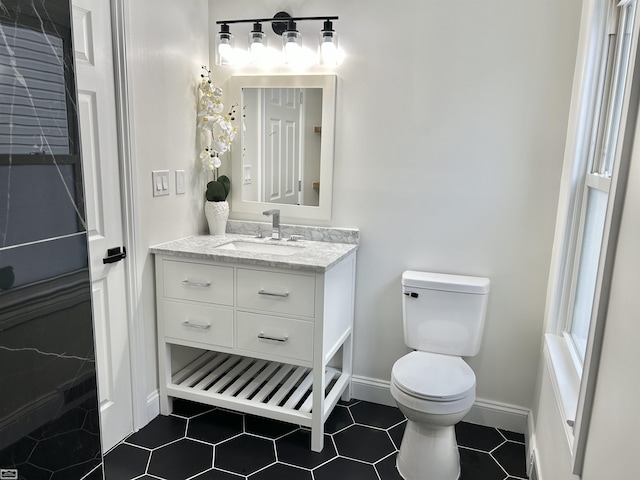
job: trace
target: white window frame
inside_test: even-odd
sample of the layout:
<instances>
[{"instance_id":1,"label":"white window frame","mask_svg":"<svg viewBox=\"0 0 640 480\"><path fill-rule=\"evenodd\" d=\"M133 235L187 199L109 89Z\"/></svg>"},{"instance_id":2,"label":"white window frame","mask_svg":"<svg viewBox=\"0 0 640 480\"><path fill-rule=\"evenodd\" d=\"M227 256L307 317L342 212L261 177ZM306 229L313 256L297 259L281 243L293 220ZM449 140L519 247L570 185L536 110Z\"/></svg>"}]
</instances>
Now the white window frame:
<instances>
[{"instance_id":1,"label":"white window frame","mask_svg":"<svg viewBox=\"0 0 640 480\"><path fill-rule=\"evenodd\" d=\"M575 205L579 205L573 220L572 230L576 232L569 247L571 256L565 267L568 283L562 293L560 316L564 319L563 335L573 356L578 362L577 368L581 371L586 355L586 340L579 346L573 332L574 323L587 331L591 320L589 315L579 317L576 305L582 248L582 241L586 236L587 209L590 192L600 192L608 198L614 195L617 182L613 177L613 171L621 159L619 150L623 103L626 87L630 81L626 74L629 68L631 26L634 20L634 5L618 6L611 0L606 20L606 30L598 63L597 87L593 96L589 100L592 111L588 126L590 130L586 136L589 141L588 154L579 160L581 167L576 183L581 185L581 190L576 191ZM607 213L604 221L602 249L605 245L604 240L611 225L611 216ZM586 309L593 308L589 304Z\"/></svg>"},{"instance_id":2,"label":"white window frame","mask_svg":"<svg viewBox=\"0 0 640 480\"><path fill-rule=\"evenodd\" d=\"M550 371L554 390L573 458L573 473L581 474L608 303L609 288L628 169L632 136L638 111L638 97L632 93L640 84L635 68L640 20L637 13L635 0L614 1L588 0L584 4L565 155L548 292L545 325L545 360ZM571 336L571 327L584 222L588 188L594 188L609 193L588 335L584 356L584 361ZM616 82L617 65L608 70L605 62L609 44L606 40L617 28L619 15L625 24L623 15L631 15L628 69L623 82L622 102L619 106L620 123L613 129L615 149L607 153L613 160L613 172L607 172L601 167L604 157L599 154L602 138L596 135L605 115L610 118L609 111L601 112L598 107L608 104L610 90L601 86L611 78Z\"/></svg>"}]
</instances>

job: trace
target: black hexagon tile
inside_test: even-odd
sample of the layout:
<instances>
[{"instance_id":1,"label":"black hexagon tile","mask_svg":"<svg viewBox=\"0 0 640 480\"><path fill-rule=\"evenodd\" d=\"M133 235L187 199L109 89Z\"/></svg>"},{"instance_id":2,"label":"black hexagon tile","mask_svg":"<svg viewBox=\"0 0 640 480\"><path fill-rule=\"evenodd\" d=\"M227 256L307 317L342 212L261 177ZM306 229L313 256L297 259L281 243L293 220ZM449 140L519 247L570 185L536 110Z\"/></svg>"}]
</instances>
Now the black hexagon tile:
<instances>
[{"instance_id":1,"label":"black hexagon tile","mask_svg":"<svg viewBox=\"0 0 640 480\"><path fill-rule=\"evenodd\" d=\"M182 439L175 442L157 449L152 452L147 473L157 476L167 480L183 480L212 468L213 452L213 447L209 445L189 439Z\"/></svg>"},{"instance_id":2,"label":"black hexagon tile","mask_svg":"<svg viewBox=\"0 0 640 480\"><path fill-rule=\"evenodd\" d=\"M359 425L353 425L334 435L334 439L338 453L342 456L347 457L366 462L374 463L394 452L396 449L386 431L373 429Z\"/></svg>"},{"instance_id":3,"label":"black hexagon tile","mask_svg":"<svg viewBox=\"0 0 640 480\"><path fill-rule=\"evenodd\" d=\"M349 408L356 423L382 428L389 428L405 420L405 418L398 408L389 406L366 402L359 402Z\"/></svg>"},{"instance_id":4,"label":"black hexagon tile","mask_svg":"<svg viewBox=\"0 0 640 480\"><path fill-rule=\"evenodd\" d=\"M314 468L334 458L337 454L332 441L329 435L325 435L323 450L320 452L314 452L310 449L311 441L311 435L309 430L300 429L276 441L276 448L279 461L285 463L309 469Z\"/></svg>"},{"instance_id":5,"label":"black hexagon tile","mask_svg":"<svg viewBox=\"0 0 640 480\"><path fill-rule=\"evenodd\" d=\"M474 450L464 448L460 448L461 472L460 480L503 480L506 476L504 471L490 455Z\"/></svg>"},{"instance_id":6,"label":"black hexagon tile","mask_svg":"<svg viewBox=\"0 0 640 480\"><path fill-rule=\"evenodd\" d=\"M153 449L184 437L186 432L186 427L187 421L182 418L178 418L174 416L165 416L159 415L143 429L129 436L125 441L127 443Z\"/></svg>"},{"instance_id":7,"label":"black hexagon tile","mask_svg":"<svg viewBox=\"0 0 640 480\"><path fill-rule=\"evenodd\" d=\"M491 453L492 455L509 475L523 478L526 476L525 445L521 443L517 443L508 441L501 445Z\"/></svg>"},{"instance_id":8,"label":"black hexagon tile","mask_svg":"<svg viewBox=\"0 0 640 480\"><path fill-rule=\"evenodd\" d=\"M381 480L402 480L402 478L397 470L396 465L397 452L394 453L383 459L379 461L374 465L379 475Z\"/></svg>"},{"instance_id":9,"label":"black hexagon tile","mask_svg":"<svg viewBox=\"0 0 640 480\"><path fill-rule=\"evenodd\" d=\"M223 471L217 469L213 469L196 476L191 479L194 480L245 480L246 477Z\"/></svg>"},{"instance_id":10,"label":"black hexagon tile","mask_svg":"<svg viewBox=\"0 0 640 480\"><path fill-rule=\"evenodd\" d=\"M111 480L129 480L145 473L151 452L148 450L134 446L125 444L120 444L112 449L105 457L104 463L105 471L105 478Z\"/></svg>"},{"instance_id":11,"label":"black hexagon tile","mask_svg":"<svg viewBox=\"0 0 640 480\"><path fill-rule=\"evenodd\" d=\"M504 437L495 428L461 422L455 425L456 437L458 445L486 452L490 452L501 444L505 442Z\"/></svg>"},{"instance_id":12,"label":"black hexagon tile","mask_svg":"<svg viewBox=\"0 0 640 480\"><path fill-rule=\"evenodd\" d=\"M229 439L243 432L243 415L236 413L218 409L198 416L190 421L187 432L187 437L196 439L215 444Z\"/></svg>"},{"instance_id":13,"label":"black hexagon tile","mask_svg":"<svg viewBox=\"0 0 640 480\"><path fill-rule=\"evenodd\" d=\"M312 480L312 475L310 470L308 470L280 463L276 463L248 477L251 480Z\"/></svg>"},{"instance_id":14,"label":"black hexagon tile","mask_svg":"<svg viewBox=\"0 0 640 480\"><path fill-rule=\"evenodd\" d=\"M247 434L243 434L216 446L214 466L219 469L232 472L243 475L250 475L275 462L276 461L274 441L252 436Z\"/></svg>"},{"instance_id":15,"label":"black hexagon tile","mask_svg":"<svg viewBox=\"0 0 640 480\"><path fill-rule=\"evenodd\" d=\"M499 429L499 431L505 438L507 440L513 441L521 443L525 443L525 439L524 434L520 433L517 433L509 431L503 429Z\"/></svg>"},{"instance_id":16,"label":"black hexagon tile","mask_svg":"<svg viewBox=\"0 0 640 480\"><path fill-rule=\"evenodd\" d=\"M173 403L173 415L181 416L182 417L191 418L216 408L208 405L181 399L175 399Z\"/></svg>"},{"instance_id":17,"label":"black hexagon tile","mask_svg":"<svg viewBox=\"0 0 640 480\"><path fill-rule=\"evenodd\" d=\"M298 429L298 426L288 423L252 415L245 415L245 432L260 436L273 439L277 439Z\"/></svg>"},{"instance_id":18,"label":"black hexagon tile","mask_svg":"<svg viewBox=\"0 0 640 480\"><path fill-rule=\"evenodd\" d=\"M343 406L337 405L325 423L325 432L330 434L335 433L355 423L350 413L348 408Z\"/></svg>"},{"instance_id":19,"label":"black hexagon tile","mask_svg":"<svg viewBox=\"0 0 640 480\"><path fill-rule=\"evenodd\" d=\"M379 480L373 465L346 458L338 457L314 470L314 476L315 480L334 480L341 479L374 480Z\"/></svg>"},{"instance_id":20,"label":"black hexagon tile","mask_svg":"<svg viewBox=\"0 0 640 480\"><path fill-rule=\"evenodd\" d=\"M398 450L400 449L402 440L406 426L407 422L405 421L387 430L394 444Z\"/></svg>"}]
</instances>

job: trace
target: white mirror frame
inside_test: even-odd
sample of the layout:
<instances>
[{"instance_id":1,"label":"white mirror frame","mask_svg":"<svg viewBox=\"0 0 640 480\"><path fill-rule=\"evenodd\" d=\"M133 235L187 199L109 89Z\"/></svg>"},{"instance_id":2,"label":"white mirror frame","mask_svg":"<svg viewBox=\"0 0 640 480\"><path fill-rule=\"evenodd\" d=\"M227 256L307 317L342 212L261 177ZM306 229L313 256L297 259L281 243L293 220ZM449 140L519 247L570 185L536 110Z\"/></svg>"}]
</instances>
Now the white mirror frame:
<instances>
[{"instance_id":1,"label":"white mirror frame","mask_svg":"<svg viewBox=\"0 0 640 480\"><path fill-rule=\"evenodd\" d=\"M275 208L280 210L283 223L287 223L290 219L303 220L331 220L335 125L336 95L337 76L333 75L256 75L254 76L232 76L228 81L230 97L226 104L238 104L237 115L242 116L242 92L244 88L322 88L322 121L320 173L319 206L292 205L250 201L243 201L242 196L242 188L233 188L233 184L242 181L243 175L242 169L243 161L242 157L243 147L241 133L237 137L237 142L232 149L231 154L232 159L231 218L264 221L263 211Z\"/></svg>"}]
</instances>

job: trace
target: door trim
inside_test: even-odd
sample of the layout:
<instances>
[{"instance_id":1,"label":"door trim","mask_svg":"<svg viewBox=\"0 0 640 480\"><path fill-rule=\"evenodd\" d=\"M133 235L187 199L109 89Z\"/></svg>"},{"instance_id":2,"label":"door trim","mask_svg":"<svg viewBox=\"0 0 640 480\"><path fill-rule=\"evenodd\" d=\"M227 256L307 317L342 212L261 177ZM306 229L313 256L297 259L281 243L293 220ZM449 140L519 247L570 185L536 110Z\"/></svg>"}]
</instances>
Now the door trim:
<instances>
[{"instance_id":1,"label":"door trim","mask_svg":"<svg viewBox=\"0 0 640 480\"><path fill-rule=\"evenodd\" d=\"M138 280L138 235L138 208L134 186L136 182L136 173L132 162L134 145L132 113L129 106L131 88L128 68L127 51L130 50L128 5L127 0L111 0L113 56L116 103L116 115L118 134L118 145L121 179L123 230L124 239L128 252L128 260L125 267L128 329L130 344L130 355L132 390L133 426L135 432L147 424L155 415L148 413L147 396L148 387L146 379L146 355L144 341L143 322L134 320L144 317L142 304L138 304L135 299L140 298L140 286Z\"/></svg>"}]
</instances>

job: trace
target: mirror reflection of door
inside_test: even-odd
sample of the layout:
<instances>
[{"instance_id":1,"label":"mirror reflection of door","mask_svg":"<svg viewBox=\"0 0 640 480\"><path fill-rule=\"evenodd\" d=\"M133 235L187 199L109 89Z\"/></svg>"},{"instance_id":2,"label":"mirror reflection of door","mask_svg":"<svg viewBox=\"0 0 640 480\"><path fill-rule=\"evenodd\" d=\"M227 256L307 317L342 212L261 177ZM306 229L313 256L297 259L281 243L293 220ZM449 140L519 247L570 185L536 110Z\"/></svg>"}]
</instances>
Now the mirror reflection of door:
<instances>
[{"instance_id":1,"label":"mirror reflection of door","mask_svg":"<svg viewBox=\"0 0 640 480\"><path fill-rule=\"evenodd\" d=\"M321 157L321 136L323 92L322 88L271 87L273 88L242 88L242 109L243 113L242 132L242 200L247 201L310 206L319 206L319 188Z\"/></svg>"},{"instance_id":2,"label":"mirror reflection of door","mask_svg":"<svg viewBox=\"0 0 640 480\"><path fill-rule=\"evenodd\" d=\"M302 112L304 104L303 94L299 88L270 88L263 91L263 100L264 124L267 128L263 140L262 171L264 172L263 179L263 201L272 203L287 204L300 204L301 179L300 174L301 169L300 162L302 149L300 132L304 127L304 116Z\"/></svg>"}]
</instances>

